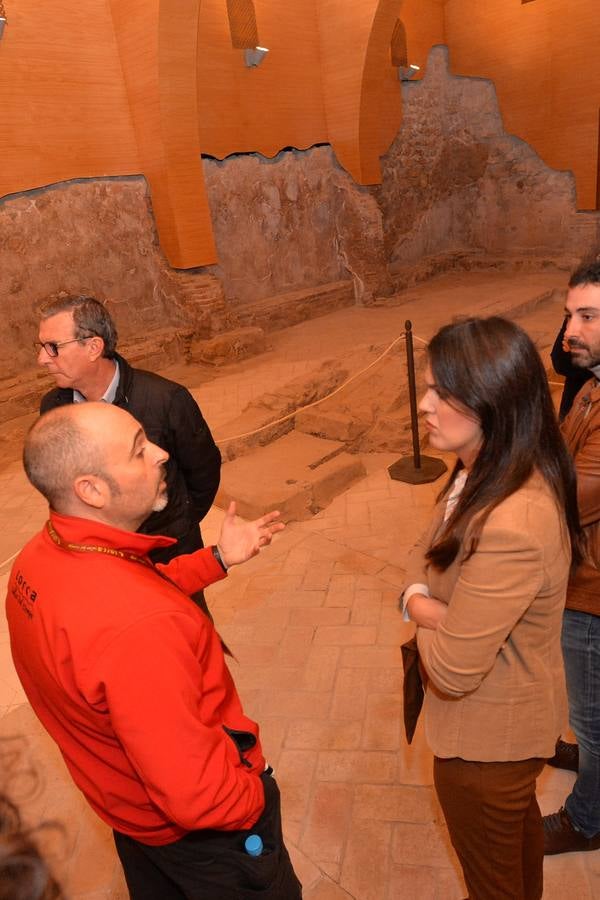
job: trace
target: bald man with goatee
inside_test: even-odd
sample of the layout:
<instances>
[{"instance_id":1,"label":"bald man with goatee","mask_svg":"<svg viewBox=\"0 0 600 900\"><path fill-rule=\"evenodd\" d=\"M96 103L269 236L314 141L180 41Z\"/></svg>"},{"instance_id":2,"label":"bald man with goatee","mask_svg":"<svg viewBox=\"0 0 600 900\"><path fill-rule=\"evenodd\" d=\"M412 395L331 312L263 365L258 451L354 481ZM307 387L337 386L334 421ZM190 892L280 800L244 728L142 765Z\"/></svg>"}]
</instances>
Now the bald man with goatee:
<instances>
[{"instance_id":1,"label":"bald man with goatee","mask_svg":"<svg viewBox=\"0 0 600 900\"><path fill-rule=\"evenodd\" d=\"M27 434L23 464L30 481L49 501L48 523L19 553L10 576L6 606L14 664L32 707L60 749L73 779L95 811L112 829L132 900L246 900L298 900L302 893L282 838L279 791L262 752L256 723L246 717L224 658L222 644L210 618L188 598L190 594L226 576L227 570L257 554L282 527L275 512L248 524L236 518L233 503L225 516L217 545L154 566L151 552L173 544L174 538L138 533L140 523L167 504L165 469L169 454L148 440L143 428L129 413L110 404L89 402L60 407L41 417ZM255 858L246 851L249 836L256 835L263 852Z\"/></svg>"}]
</instances>

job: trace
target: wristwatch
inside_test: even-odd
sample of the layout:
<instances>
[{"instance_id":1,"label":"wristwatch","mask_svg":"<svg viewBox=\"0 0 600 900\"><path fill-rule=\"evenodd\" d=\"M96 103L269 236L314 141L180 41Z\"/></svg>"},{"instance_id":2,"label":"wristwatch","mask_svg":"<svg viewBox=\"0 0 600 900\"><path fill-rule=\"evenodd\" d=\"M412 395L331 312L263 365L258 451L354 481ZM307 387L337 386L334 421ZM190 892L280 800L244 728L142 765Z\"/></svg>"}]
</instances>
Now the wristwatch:
<instances>
[{"instance_id":1,"label":"wristwatch","mask_svg":"<svg viewBox=\"0 0 600 900\"><path fill-rule=\"evenodd\" d=\"M225 573L228 569L228 568L223 559L217 545L212 545L211 548L213 555Z\"/></svg>"}]
</instances>

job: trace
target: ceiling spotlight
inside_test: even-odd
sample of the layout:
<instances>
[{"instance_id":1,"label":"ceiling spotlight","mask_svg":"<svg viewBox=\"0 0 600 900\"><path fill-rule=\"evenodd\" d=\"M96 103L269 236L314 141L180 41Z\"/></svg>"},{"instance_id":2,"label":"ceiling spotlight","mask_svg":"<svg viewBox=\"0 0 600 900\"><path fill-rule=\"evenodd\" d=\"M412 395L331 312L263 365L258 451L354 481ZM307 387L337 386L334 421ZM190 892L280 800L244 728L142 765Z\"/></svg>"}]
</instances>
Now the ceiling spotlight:
<instances>
[{"instance_id":1,"label":"ceiling spotlight","mask_svg":"<svg viewBox=\"0 0 600 900\"><path fill-rule=\"evenodd\" d=\"M412 64L408 66L398 66L398 74L399 80L404 81L408 81L413 79L420 70L420 66Z\"/></svg>"},{"instance_id":2,"label":"ceiling spotlight","mask_svg":"<svg viewBox=\"0 0 600 900\"><path fill-rule=\"evenodd\" d=\"M265 56L269 52L268 48L258 46L251 49L244 49L244 60L246 67L256 67L260 65Z\"/></svg>"},{"instance_id":3,"label":"ceiling spotlight","mask_svg":"<svg viewBox=\"0 0 600 900\"><path fill-rule=\"evenodd\" d=\"M2 38L5 27L7 23L6 13L5 10L3 0L0 0L0 39Z\"/></svg>"}]
</instances>

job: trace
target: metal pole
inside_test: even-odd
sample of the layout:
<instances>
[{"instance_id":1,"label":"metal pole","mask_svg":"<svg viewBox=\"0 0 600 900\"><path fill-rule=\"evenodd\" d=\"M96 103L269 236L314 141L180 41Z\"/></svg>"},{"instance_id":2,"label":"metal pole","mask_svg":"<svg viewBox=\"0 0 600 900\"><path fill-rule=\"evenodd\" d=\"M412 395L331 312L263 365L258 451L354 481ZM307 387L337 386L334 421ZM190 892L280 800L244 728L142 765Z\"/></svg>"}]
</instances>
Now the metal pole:
<instances>
[{"instance_id":1,"label":"metal pole","mask_svg":"<svg viewBox=\"0 0 600 900\"><path fill-rule=\"evenodd\" d=\"M413 451L413 457L402 457L387 468L391 479L412 484L421 484L434 481L448 469L441 459L425 455L421 457L419 441L418 420L413 344L412 323L409 319L405 321L405 329L409 398Z\"/></svg>"},{"instance_id":2,"label":"metal pole","mask_svg":"<svg viewBox=\"0 0 600 900\"><path fill-rule=\"evenodd\" d=\"M416 386L414 362L413 342L412 331L412 321L406 320L405 324L408 380L412 438L413 448L413 464L416 469L421 469L421 461L418 426L418 416L416 394Z\"/></svg>"}]
</instances>

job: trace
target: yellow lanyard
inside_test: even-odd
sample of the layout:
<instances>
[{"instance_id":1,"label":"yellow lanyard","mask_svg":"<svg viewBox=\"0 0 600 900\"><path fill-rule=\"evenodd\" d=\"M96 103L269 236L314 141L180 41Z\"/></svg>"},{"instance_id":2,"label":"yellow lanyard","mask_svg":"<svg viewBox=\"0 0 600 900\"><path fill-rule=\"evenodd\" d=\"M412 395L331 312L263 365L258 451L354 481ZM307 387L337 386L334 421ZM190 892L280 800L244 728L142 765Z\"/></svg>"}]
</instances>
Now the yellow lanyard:
<instances>
[{"instance_id":1,"label":"yellow lanyard","mask_svg":"<svg viewBox=\"0 0 600 900\"><path fill-rule=\"evenodd\" d=\"M126 551L100 545L88 545L66 542L56 531L49 519L46 524L47 532L54 543L61 548L79 552L98 553L115 557L140 564L150 569L159 577L174 587L189 600L193 602L185 592L168 576L162 572L148 559ZM221 645L225 654L235 658L224 641L219 635ZM203 614L207 614L202 610Z\"/></svg>"},{"instance_id":2,"label":"yellow lanyard","mask_svg":"<svg viewBox=\"0 0 600 900\"><path fill-rule=\"evenodd\" d=\"M114 548L98 545L88 545L66 542L56 531L50 520L47 520L46 527L50 537L56 545L64 549L72 550L82 552L94 552L116 557L137 563L154 570L159 577L164 577L167 581L172 581L158 571L151 561L146 558Z\"/></svg>"}]
</instances>

